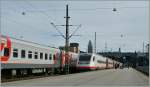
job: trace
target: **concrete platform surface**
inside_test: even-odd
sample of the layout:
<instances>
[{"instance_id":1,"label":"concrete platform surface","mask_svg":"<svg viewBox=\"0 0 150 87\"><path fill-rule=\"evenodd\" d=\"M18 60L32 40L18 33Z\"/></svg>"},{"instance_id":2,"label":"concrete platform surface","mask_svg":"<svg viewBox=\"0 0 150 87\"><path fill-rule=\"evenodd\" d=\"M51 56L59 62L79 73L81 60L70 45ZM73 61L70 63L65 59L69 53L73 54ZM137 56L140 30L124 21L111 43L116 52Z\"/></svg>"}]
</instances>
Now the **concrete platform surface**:
<instances>
[{"instance_id":1,"label":"concrete platform surface","mask_svg":"<svg viewBox=\"0 0 150 87\"><path fill-rule=\"evenodd\" d=\"M103 70L93 71L81 73L71 74L67 75L53 76L41 78L35 79L25 80L10 82L2 83L1 85L6 87L9 86L29 86L27 87L36 86L149 86L149 77L131 68L126 68L122 69L113 69Z\"/></svg>"}]
</instances>

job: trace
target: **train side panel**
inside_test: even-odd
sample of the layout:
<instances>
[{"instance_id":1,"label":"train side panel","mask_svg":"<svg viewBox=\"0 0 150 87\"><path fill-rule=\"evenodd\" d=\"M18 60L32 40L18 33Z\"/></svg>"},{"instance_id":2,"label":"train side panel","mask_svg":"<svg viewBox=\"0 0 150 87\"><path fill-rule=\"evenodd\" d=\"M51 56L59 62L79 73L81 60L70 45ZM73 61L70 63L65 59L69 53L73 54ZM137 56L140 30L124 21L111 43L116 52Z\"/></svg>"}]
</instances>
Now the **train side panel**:
<instances>
[{"instance_id":1,"label":"train side panel","mask_svg":"<svg viewBox=\"0 0 150 87\"><path fill-rule=\"evenodd\" d=\"M18 41L12 40L11 43L12 44L11 47L11 54L9 60L6 62L2 61L2 62L4 65L4 66L2 65L2 68L38 68L51 67L51 64L54 64L54 60L52 59L53 58L49 59L51 54L52 55L55 55L52 53L50 53L50 49L54 49L52 48L40 47L39 47L25 43L20 42ZM41 59L40 56L41 56L40 53L42 53L43 57Z\"/></svg>"}]
</instances>

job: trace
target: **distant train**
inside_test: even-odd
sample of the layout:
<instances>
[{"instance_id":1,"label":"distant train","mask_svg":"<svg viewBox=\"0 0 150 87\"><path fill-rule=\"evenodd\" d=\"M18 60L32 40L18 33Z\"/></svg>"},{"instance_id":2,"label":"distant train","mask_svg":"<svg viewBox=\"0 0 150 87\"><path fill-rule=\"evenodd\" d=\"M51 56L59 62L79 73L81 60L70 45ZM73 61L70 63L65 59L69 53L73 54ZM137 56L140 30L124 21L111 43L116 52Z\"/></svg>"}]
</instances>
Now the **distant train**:
<instances>
[{"instance_id":1,"label":"distant train","mask_svg":"<svg viewBox=\"0 0 150 87\"><path fill-rule=\"evenodd\" d=\"M1 64L2 74L6 74L8 75L13 73L17 74L26 73L30 74L29 73L43 72L50 73L57 73L63 71L64 71L65 65L65 51L60 49L44 45L43 45L36 43L27 41L5 36L1 36L1 40L0 47L1 56L0 60ZM71 70L75 70L77 62L78 56L78 54L77 53L69 52L69 56L70 60L69 62Z\"/></svg>"},{"instance_id":2,"label":"distant train","mask_svg":"<svg viewBox=\"0 0 150 87\"><path fill-rule=\"evenodd\" d=\"M78 70L92 70L103 69L114 68L116 64L120 63L116 61L115 61L100 55L92 53L83 53L79 55L79 57L77 67Z\"/></svg>"}]
</instances>

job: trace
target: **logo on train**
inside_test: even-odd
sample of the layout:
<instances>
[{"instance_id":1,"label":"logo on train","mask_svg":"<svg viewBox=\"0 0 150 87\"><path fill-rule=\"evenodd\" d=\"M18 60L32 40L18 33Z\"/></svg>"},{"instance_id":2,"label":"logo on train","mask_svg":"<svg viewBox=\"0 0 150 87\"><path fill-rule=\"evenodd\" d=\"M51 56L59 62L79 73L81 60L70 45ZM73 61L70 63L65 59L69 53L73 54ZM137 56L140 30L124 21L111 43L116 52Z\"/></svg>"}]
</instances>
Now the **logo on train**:
<instances>
[{"instance_id":1,"label":"logo on train","mask_svg":"<svg viewBox=\"0 0 150 87\"><path fill-rule=\"evenodd\" d=\"M1 46L0 51L2 53L1 56L0 61L7 62L10 57L11 51L11 41L9 37L7 35L6 37L6 41L4 40L4 36L0 36L2 38L1 41L0 48Z\"/></svg>"}]
</instances>

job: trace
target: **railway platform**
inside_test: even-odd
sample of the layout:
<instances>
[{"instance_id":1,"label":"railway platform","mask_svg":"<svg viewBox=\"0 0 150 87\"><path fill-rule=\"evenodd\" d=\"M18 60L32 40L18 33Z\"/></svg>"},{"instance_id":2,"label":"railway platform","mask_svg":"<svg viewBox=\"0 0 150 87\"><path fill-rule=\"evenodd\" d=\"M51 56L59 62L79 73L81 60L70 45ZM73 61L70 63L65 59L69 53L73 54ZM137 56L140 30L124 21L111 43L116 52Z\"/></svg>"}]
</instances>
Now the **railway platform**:
<instances>
[{"instance_id":1,"label":"railway platform","mask_svg":"<svg viewBox=\"0 0 150 87\"><path fill-rule=\"evenodd\" d=\"M126 68L122 69L114 69L102 70L92 71L80 73L66 75L54 76L47 77L35 79L25 80L10 82L2 83L2 86L8 87L9 86L29 86L27 87L36 86L143 86L148 87L149 85L149 77L136 70L132 68Z\"/></svg>"}]
</instances>

